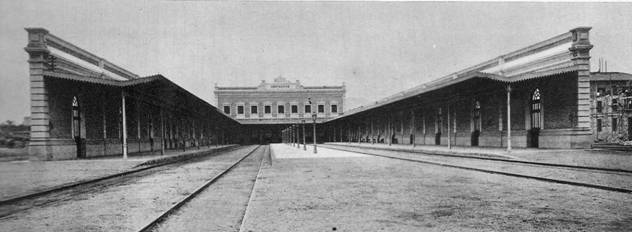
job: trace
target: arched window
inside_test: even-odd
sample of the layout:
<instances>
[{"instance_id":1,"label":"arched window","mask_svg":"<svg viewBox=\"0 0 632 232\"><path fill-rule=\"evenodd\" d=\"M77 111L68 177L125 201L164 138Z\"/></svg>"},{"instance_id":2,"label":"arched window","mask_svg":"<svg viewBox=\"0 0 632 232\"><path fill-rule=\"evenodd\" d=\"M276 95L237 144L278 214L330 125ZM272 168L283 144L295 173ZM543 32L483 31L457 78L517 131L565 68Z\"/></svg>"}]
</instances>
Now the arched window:
<instances>
[{"instance_id":1,"label":"arched window","mask_svg":"<svg viewBox=\"0 0 632 232\"><path fill-rule=\"evenodd\" d=\"M477 99L474 104L474 108L472 114L473 131L480 131L481 123L481 114L480 116L481 107L480 103Z\"/></svg>"},{"instance_id":2,"label":"arched window","mask_svg":"<svg viewBox=\"0 0 632 232\"><path fill-rule=\"evenodd\" d=\"M541 112L542 108L541 103L541 95L539 89L536 88L533 92L530 100L531 122L531 128L541 128Z\"/></svg>"}]
</instances>

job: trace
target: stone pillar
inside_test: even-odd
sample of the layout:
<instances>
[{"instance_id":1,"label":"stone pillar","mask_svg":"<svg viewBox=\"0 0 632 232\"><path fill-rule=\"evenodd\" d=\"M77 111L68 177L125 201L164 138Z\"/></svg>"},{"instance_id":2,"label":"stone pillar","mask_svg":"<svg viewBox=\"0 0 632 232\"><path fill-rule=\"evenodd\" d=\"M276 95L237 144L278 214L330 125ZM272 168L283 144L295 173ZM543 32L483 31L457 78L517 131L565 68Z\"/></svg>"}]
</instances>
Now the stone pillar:
<instances>
[{"instance_id":1,"label":"stone pillar","mask_svg":"<svg viewBox=\"0 0 632 232\"><path fill-rule=\"evenodd\" d=\"M53 159L53 151L50 142L50 123L48 93L44 80L44 72L46 68L45 64L49 58L49 51L46 44L46 37L49 32L42 28L27 28L28 38L28 44L25 49L29 56L28 61L29 65L31 118L30 131L29 154L31 159L36 160L49 160Z\"/></svg>"},{"instance_id":2,"label":"stone pillar","mask_svg":"<svg viewBox=\"0 0 632 232\"><path fill-rule=\"evenodd\" d=\"M578 69L578 93L577 97L578 101L577 116L576 125L572 126L579 128L590 128L590 50L593 46L589 40L589 35L590 27L580 27L570 30L572 37L572 44L570 50L572 54L572 59L575 65Z\"/></svg>"}]
</instances>

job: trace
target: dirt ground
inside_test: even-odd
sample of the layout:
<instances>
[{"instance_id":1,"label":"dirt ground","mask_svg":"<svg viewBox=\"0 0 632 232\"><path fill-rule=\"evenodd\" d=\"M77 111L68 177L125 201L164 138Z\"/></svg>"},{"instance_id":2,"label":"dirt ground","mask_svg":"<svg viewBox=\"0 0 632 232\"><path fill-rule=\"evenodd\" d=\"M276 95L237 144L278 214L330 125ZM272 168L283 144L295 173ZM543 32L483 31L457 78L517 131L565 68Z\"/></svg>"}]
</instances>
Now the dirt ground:
<instances>
[{"instance_id":1,"label":"dirt ground","mask_svg":"<svg viewBox=\"0 0 632 232\"><path fill-rule=\"evenodd\" d=\"M390 146L383 144L353 143L339 142L337 143L326 143L333 145L371 147L423 151L431 151L452 152L456 154L461 154L476 153L497 155L530 161L574 165L619 169L632 170L632 156L629 152L602 150L566 149L548 149L526 148L514 148L511 152L507 152L504 148L492 147L469 147L455 146L449 149L444 145L418 145L414 148L410 145L394 144Z\"/></svg>"},{"instance_id":2,"label":"dirt ground","mask_svg":"<svg viewBox=\"0 0 632 232\"><path fill-rule=\"evenodd\" d=\"M632 195L483 173L382 158L366 156L362 158L355 157L318 159L274 159L272 167L263 170L252 202L249 209L253 216L246 218L244 231L628 231L632 230ZM273 150L283 150L278 145L274 145ZM323 147L318 152L328 152Z\"/></svg>"},{"instance_id":3,"label":"dirt ground","mask_svg":"<svg viewBox=\"0 0 632 232\"><path fill-rule=\"evenodd\" d=\"M632 189L632 174L622 173L617 173L589 170L582 170L567 168L545 167L537 165L513 163L509 163L500 161L494 161L474 159L468 159L452 157L429 155L421 153L415 153L395 151L379 150L370 150L357 147L341 146L336 147L342 149L349 151L374 152L378 154L396 157L455 165L467 167L526 175L575 182L597 185L619 188Z\"/></svg>"},{"instance_id":4,"label":"dirt ground","mask_svg":"<svg viewBox=\"0 0 632 232\"><path fill-rule=\"evenodd\" d=\"M216 149L217 147L205 148L198 150L189 150L185 152L176 150L169 150L162 156L158 154L148 155L142 155L132 154L127 160L123 159L119 156L103 157L89 159L73 160L49 161L31 161L27 160L4 162L0 162L0 199L5 199L54 187L79 181L88 180L125 171L133 168L137 165L150 160L160 159L175 156L179 156L206 150Z\"/></svg>"},{"instance_id":5,"label":"dirt ground","mask_svg":"<svg viewBox=\"0 0 632 232\"><path fill-rule=\"evenodd\" d=\"M65 200L57 201L41 206L22 211L0 218L0 230L5 231L136 231L159 215L172 205L190 193L202 183L217 174L243 156L245 150L250 151L253 147L245 147L214 156L199 162L184 164L177 167L164 170L151 175L141 177L115 185L96 189L90 192L67 196Z\"/></svg>"}]
</instances>

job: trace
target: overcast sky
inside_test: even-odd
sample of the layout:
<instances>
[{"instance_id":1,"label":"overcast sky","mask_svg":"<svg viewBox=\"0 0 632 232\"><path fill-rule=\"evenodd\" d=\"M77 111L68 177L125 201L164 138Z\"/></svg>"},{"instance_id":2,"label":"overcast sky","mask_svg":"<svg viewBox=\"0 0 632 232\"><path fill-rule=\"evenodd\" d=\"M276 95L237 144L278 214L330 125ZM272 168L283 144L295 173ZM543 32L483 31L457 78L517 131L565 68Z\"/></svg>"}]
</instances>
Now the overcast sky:
<instances>
[{"instance_id":1,"label":"overcast sky","mask_svg":"<svg viewBox=\"0 0 632 232\"><path fill-rule=\"evenodd\" d=\"M243 2L239 3L208 1L56 1L0 1L0 121L11 120L21 122L23 117L29 115L29 91L27 55L23 49L27 42L25 27L44 27L57 36L142 76L160 73L211 104L216 104L212 91L215 83L221 86L255 86L263 79L270 81L280 75L292 80L300 80L305 85L339 85L345 82L350 103L376 100L467 67L560 34L578 26L592 26L591 41L595 46L591 52L594 71L599 57L608 59L609 71L632 72L632 3L503 3L347 2Z\"/></svg>"}]
</instances>

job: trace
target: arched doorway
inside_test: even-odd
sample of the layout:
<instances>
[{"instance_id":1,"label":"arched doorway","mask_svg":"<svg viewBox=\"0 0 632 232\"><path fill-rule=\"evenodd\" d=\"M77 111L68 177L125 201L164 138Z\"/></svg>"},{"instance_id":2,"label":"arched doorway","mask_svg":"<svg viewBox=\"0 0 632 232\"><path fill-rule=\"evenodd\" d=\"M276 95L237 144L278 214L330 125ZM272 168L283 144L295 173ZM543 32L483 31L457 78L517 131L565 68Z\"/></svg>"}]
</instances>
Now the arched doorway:
<instances>
[{"instance_id":1,"label":"arched doorway","mask_svg":"<svg viewBox=\"0 0 632 232\"><path fill-rule=\"evenodd\" d=\"M480 103L477 99L474 104L474 106L472 114L472 127L471 142L471 146L478 146L479 144L479 139L481 127L481 114L480 116L481 107Z\"/></svg>"},{"instance_id":2,"label":"arched doorway","mask_svg":"<svg viewBox=\"0 0 632 232\"><path fill-rule=\"evenodd\" d=\"M86 158L86 143L85 136L81 133L82 131L81 126L82 128L81 110L77 96L73 96L72 103L72 134L76 144L77 158Z\"/></svg>"},{"instance_id":3,"label":"arched doorway","mask_svg":"<svg viewBox=\"0 0 632 232\"><path fill-rule=\"evenodd\" d=\"M531 94L530 103L530 127L532 127L528 130L528 134L527 141L528 147L539 147L539 133L541 128L542 118L541 120L542 115L541 94L537 87Z\"/></svg>"}]
</instances>

